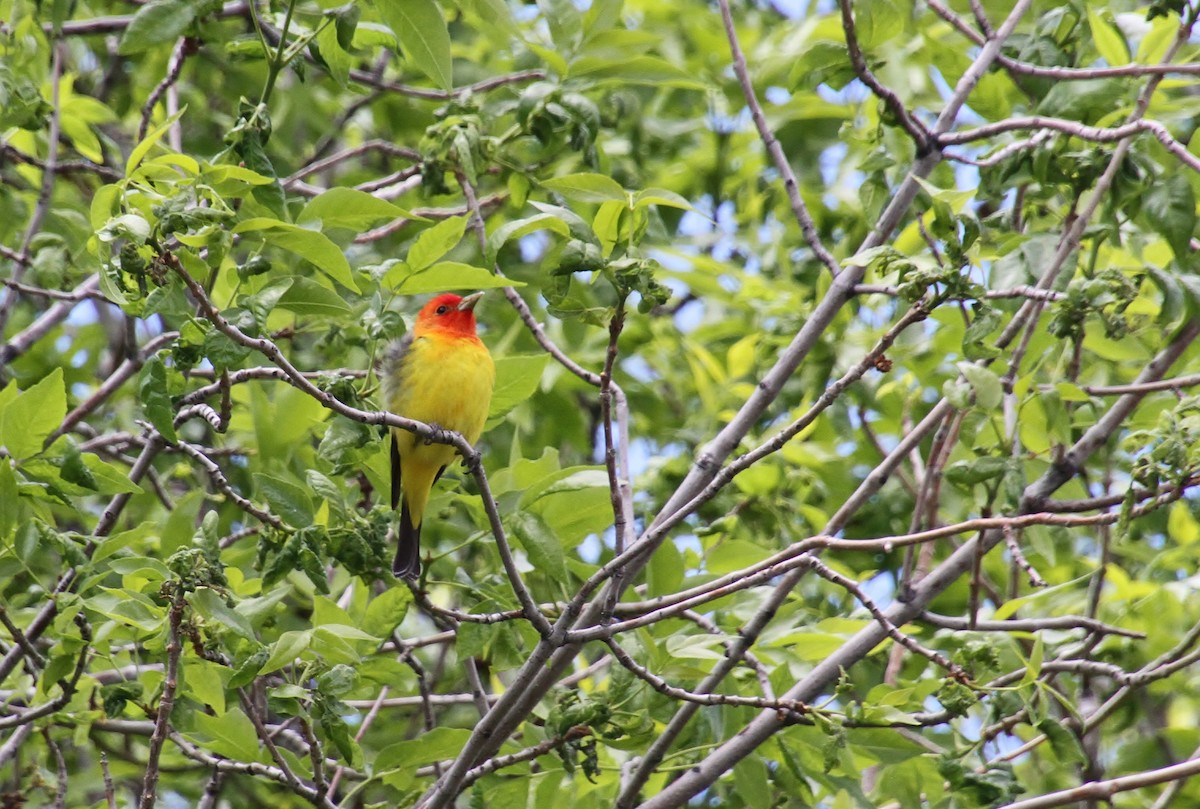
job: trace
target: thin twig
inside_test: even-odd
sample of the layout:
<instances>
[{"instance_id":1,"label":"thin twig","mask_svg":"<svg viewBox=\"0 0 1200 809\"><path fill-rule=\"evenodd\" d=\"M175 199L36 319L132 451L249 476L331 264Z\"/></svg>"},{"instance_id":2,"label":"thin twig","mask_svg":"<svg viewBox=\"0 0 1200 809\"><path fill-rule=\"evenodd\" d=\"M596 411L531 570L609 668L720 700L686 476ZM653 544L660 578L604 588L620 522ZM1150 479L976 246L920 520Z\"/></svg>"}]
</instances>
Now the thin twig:
<instances>
[{"instance_id":1,"label":"thin twig","mask_svg":"<svg viewBox=\"0 0 1200 809\"><path fill-rule=\"evenodd\" d=\"M176 582L174 596L168 617L168 636L166 674L157 712L154 731L150 739L147 763L139 805L139 809L155 809L161 751L170 729L170 715L174 706L175 693L178 683L178 671L182 648L180 629L186 604L185 592L181 583Z\"/></svg>"},{"instance_id":2,"label":"thin twig","mask_svg":"<svg viewBox=\"0 0 1200 809\"><path fill-rule=\"evenodd\" d=\"M145 139L154 109L164 93L178 81L186 58L198 48L196 41L189 37L185 36L178 39L168 63L167 73L155 88L151 91L141 109L141 119L136 137L139 142Z\"/></svg>"},{"instance_id":3,"label":"thin twig","mask_svg":"<svg viewBox=\"0 0 1200 809\"><path fill-rule=\"evenodd\" d=\"M756 94L743 51L737 36L728 0L719 0L720 11L731 53L734 71L760 137L776 169L783 179L785 189L795 217L800 226L806 242L815 255L835 278L840 272L839 263L823 244L813 218L800 194L799 185L791 165L778 139L772 130Z\"/></svg>"}]
</instances>

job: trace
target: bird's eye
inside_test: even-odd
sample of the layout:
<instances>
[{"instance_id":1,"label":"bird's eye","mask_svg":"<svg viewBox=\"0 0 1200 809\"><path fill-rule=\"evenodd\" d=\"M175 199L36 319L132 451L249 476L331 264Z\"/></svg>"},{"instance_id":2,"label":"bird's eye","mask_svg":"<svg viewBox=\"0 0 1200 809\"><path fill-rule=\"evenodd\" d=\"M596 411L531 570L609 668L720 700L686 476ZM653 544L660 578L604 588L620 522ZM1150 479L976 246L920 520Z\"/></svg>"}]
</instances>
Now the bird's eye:
<instances>
[{"instance_id":1,"label":"bird's eye","mask_svg":"<svg viewBox=\"0 0 1200 809\"><path fill-rule=\"evenodd\" d=\"M445 305L440 305L436 310L436 315L445 315L448 311L448 307Z\"/></svg>"}]
</instances>

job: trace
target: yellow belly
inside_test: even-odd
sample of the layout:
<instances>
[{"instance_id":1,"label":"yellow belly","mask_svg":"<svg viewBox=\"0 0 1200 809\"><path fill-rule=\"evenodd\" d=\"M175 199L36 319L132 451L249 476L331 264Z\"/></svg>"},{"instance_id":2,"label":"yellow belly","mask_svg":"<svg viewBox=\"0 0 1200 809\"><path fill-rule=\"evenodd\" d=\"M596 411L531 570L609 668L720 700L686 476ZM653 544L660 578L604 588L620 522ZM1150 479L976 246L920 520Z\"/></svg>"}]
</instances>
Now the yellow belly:
<instances>
[{"instance_id":1,"label":"yellow belly","mask_svg":"<svg viewBox=\"0 0 1200 809\"><path fill-rule=\"evenodd\" d=\"M477 339L439 340L418 337L412 342L403 361L401 374L402 382L393 393L388 408L396 414L459 432L473 445L479 438L487 417L494 384L494 365L486 348Z\"/></svg>"},{"instance_id":2,"label":"yellow belly","mask_svg":"<svg viewBox=\"0 0 1200 809\"><path fill-rule=\"evenodd\" d=\"M487 417L494 384L494 365L485 346L476 339L449 340L418 338L413 340L401 364L398 383L390 393L388 408L397 415L439 426L460 433L471 445L478 441ZM452 462L456 454L454 447L441 444L427 444L423 438L402 430L396 430L397 446L401 461L401 480L404 497L413 513L414 523L419 524L429 490L438 471Z\"/></svg>"}]
</instances>

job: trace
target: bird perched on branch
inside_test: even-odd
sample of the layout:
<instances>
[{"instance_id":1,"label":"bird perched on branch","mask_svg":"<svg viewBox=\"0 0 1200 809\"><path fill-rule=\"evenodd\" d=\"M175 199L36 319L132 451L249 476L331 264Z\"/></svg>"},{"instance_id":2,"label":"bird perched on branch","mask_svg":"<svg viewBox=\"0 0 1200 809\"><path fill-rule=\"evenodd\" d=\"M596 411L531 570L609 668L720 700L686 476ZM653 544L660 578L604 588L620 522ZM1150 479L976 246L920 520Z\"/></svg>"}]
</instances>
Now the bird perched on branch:
<instances>
[{"instance_id":1,"label":"bird perched on branch","mask_svg":"<svg viewBox=\"0 0 1200 809\"><path fill-rule=\"evenodd\" d=\"M460 433L472 445L480 438L486 420L493 391L495 371L489 351L477 336L474 309L483 292L461 297L450 293L436 296L421 309L410 333L387 349L382 364L381 383L385 404L391 413ZM428 442L425 438L405 430L393 429L391 444L391 507L400 509L398 544L392 568L396 577L416 578L420 573L419 540L424 512L432 487L457 453L452 445Z\"/></svg>"}]
</instances>

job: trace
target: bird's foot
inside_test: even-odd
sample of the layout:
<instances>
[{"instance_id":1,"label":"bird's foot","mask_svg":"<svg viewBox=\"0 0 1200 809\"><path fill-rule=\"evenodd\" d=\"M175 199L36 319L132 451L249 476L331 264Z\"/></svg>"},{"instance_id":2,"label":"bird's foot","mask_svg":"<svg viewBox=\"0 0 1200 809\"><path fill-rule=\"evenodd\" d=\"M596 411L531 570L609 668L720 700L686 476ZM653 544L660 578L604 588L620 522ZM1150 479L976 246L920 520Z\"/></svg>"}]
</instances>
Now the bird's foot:
<instances>
[{"instance_id":1,"label":"bird's foot","mask_svg":"<svg viewBox=\"0 0 1200 809\"><path fill-rule=\"evenodd\" d=\"M430 436L425 438L423 443L427 446L437 443L445 443L449 436L449 431L442 427L437 423L429 422L429 426L434 433Z\"/></svg>"},{"instance_id":2,"label":"bird's foot","mask_svg":"<svg viewBox=\"0 0 1200 809\"><path fill-rule=\"evenodd\" d=\"M470 474L474 475L479 469L481 465L481 453L477 450L473 450L472 452L462 457L462 463L465 470Z\"/></svg>"}]
</instances>

